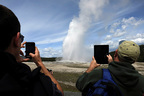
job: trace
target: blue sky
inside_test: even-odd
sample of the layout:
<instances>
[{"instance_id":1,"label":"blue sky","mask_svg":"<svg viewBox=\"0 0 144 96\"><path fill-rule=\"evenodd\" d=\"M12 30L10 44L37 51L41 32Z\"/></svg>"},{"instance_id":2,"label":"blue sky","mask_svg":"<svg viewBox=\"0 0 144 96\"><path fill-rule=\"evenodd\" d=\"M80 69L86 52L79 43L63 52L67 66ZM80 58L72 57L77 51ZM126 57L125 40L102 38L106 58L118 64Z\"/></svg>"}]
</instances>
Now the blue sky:
<instances>
[{"instance_id":1,"label":"blue sky","mask_svg":"<svg viewBox=\"0 0 144 96\"><path fill-rule=\"evenodd\" d=\"M63 50L68 50L71 51L71 50L65 48L63 49L63 44L66 37L68 37L69 31L71 27L70 26L74 20L79 20L81 15L83 15L87 16L87 14L88 14L90 21L86 26L88 26L86 30L82 33L83 37L82 39L83 43L83 45L87 47L91 50L93 50L93 45L96 44L109 44L110 46L110 51L111 51L115 50L118 46L118 42L121 40L130 40L134 41L139 44L144 44L144 11L143 13L144 5L144 0L88 0L0 0L0 4L1 4L8 7L9 8L15 13L19 20L21 24L21 32L25 37L25 41L35 42L40 51L42 57L56 57L63 56ZM102 3L100 2L104 2L99 9L94 6L98 6ZM72 42L74 38L68 40L68 42ZM92 56L92 53L90 52L90 56ZM82 20L85 21L87 20Z\"/></svg>"}]
</instances>

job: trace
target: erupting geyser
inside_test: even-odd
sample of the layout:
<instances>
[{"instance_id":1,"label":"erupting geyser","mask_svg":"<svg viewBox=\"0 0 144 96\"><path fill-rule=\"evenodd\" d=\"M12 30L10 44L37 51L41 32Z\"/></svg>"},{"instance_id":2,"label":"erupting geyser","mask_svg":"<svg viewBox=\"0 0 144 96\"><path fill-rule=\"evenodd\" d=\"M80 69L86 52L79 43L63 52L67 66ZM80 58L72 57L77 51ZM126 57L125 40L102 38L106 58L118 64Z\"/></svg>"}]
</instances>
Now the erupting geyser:
<instances>
[{"instance_id":1,"label":"erupting geyser","mask_svg":"<svg viewBox=\"0 0 144 96\"><path fill-rule=\"evenodd\" d=\"M68 34L67 35L63 43L63 60L77 61L81 62L79 61L87 61L91 60L91 58L93 55L94 54L88 55L90 51L88 49L85 44L85 34L88 30L89 29L92 22L93 21L97 21L100 17L102 13L102 9L108 2L108 0L80 0L79 6L80 10L79 15L78 17L74 17L69 26Z\"/></svg>"}]
</instances>

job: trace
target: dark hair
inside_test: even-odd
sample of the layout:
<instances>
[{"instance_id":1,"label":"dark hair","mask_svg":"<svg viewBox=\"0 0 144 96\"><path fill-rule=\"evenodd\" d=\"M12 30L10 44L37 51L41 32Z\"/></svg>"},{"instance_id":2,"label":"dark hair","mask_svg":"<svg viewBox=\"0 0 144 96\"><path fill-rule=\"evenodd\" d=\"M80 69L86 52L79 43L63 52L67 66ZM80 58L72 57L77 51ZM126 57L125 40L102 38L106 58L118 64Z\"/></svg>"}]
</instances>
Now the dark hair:
<instances>
[{"instance_id":1,"label":"dark hair","mask_svg":"<svg viewBox=\"0 0 144 96\"><path fill-rule=\"evenodd\" d=\"M13 36L14 37L19 31L20 33L20 24L18 19L12 11L6 7L2 5L0 5L0 50L3 51L7 49L11 42Z\"/></svg>"}]
</instances>

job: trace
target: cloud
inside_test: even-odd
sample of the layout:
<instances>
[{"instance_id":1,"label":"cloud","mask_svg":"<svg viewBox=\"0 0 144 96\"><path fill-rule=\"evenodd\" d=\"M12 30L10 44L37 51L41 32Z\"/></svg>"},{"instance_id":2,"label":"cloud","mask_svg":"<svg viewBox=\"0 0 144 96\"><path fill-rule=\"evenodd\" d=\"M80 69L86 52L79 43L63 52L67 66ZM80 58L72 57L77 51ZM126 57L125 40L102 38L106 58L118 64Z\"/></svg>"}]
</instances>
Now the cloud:
<instances>
[{"instance_id":1,"label":"cloud","mask_svg":"<svg viewBox=\"0 0 144 96\"><path fill-rule=\"evenodd\" d=\"M105 36L104 40L106 40L101 43L102 44L106 44L110 45L110 50L112 51L113 49L113 51L118 47L119 41L123 40L127 40L136 42L138 44L144 44L144 37L143 28L142 28L144 24L144 20L140 18L132 17L128 17L130 18L124 18L120 19L112 24L104 30L108 30L110 32Z\"/></svg>"},{"instance_id":2,"label":"cloud","mask_svg":"<svg viewBox=\"0 0 144 96\"><path fill-rule=\"evenodd\" d=\"M36 41L36 44L47 44L54 43L63 42L64 39L67 33L68 32L64 31L62 32L51 34L49 34L43 35L38 38L35 38L32 40Z\"/></svg>"},{"instance_id":3,"label":"cloud","mask_svg":"<svg viewBox=\"0 0 144 96\"><path fill-rule=\"evenodd\" d=\"M125 25L123 25L121 26L124 31L127 27L126 25Z\"/></svg>"},{"instance_id":4,"label":"cloud","mask_svg":"<svg viewBox=\"0 0 144 96\"><path fill-rule=\"evenodd\" d=\"M123 18L123 19L116 22L110 25L110 31L109 32L113 34L113 37L119 37L124 35L128 32L127 31L126 32L127 28L134 28L144 23L144 20L140 19L136 19L135 17L129 17L131 18L126 19L128 18Z\"/></svg>"},{"instance_id":5,"label":"cloud","mask_svg":"<svg viewBox=\"0 0 144 96\"><path fill-rule=\"evenodd\" d=\"M60 49L56 49L49 47L47 48L42 48L44 49L39 48L40 53L41 57L62 57L62 50Z\"/></svg>"},{"instance_id":6,"label":"cloud","mask_svg":"<svg viewBox=\"0 0 144 96\"><path fill-rule=\"evenodd\" d=\"M123 30L119 29L118 29L114 32L113 37L119 37L125 35L127 32Z\"/></svg>"},{"instance_id":7,"label":"cloud","mask_svg":"<svg viewBox=\"0 0 144 96\"><path fill-rule=\"evenodd\" d=\"M131 34L127 32L133 32L131 31L135 30L135 28L143 24L144 24L144 20L142 19L137 18L133 17L129 17L131 18L124 18L118 21L113 23L114 24L111 24L109 29L109 33L111 33L111 36L109 35L105 37L105 40L107 40L107 38L110 39L107 37L112 37L110 38L115 37L121 37L127 34ZM106 31L108 29L107 27Z\"/></svg>"},{"instance_id":8,"label":"cloud","mask_svg":"<svg viewBox=\"0 0 144 96\"><path fill-rule=\"evenodd\" d=\"M109 45L110 49L110 51L115 51L113 50L117 49L119 42L117 40L113 41L114 40L109 40L105 42L100 43L102 44L100 45Z\"/></svg>"},{"instance_id":9,"label":"cloud","mask_svg":"<svg viewBox=\"0 0 144 96\"><path fill-rule=\"evenodd\" d=\"M105 39L105 40L109 40L113 38L112 37L111 35L107 35Z\"/></svg>"},{"instance_id":10,"label":"cloud","mask_svg":"<svg viewBox=\"0 0 144 96\"><path fill-rule=\"evenodd\" d=\"M144 44L144 38L138 38L130 40L133 41L138 44Z\"/></svg>"},{"instance_id":11,"label":"cloud","mask_svg":"<svg viewBox=\"0 0 144 96\"><path fill-rule=\"evenodd\" d=\"M137 19L133 17L131 17L127 19L125 18L123 18L122 21L123 25L127 26L125 25L131 25L135 27L144 23L144 20L140 19Z\"/></svg>"},{"instance_id":12,"label":"cloud","mask_svg":"<svg viewBox=\"0 0 144 96\"><path fill-rule=\"evenodd\" d=\"M135 39L140 38L144 38L144 33L138 33L135 35L131 36L127 36L126 39Z\"/></svg>"},{"instance_id":13,"label":"cloud","mask_svg":"<svg viewBox=\"0 0 144 96\"><path fill-rule=\"evenodd\" d=\"M111 28L110 29L110 33L114 33L116 28L120 25L120 22L116 22L114 23L110 26Z\"/></svg>"},{"instance_id":14,"label":"cloud","mask_svg":"<svg viewBox=\"0 0 144 96\"><path fill-rule=\"evenodd\" d=\"M40 56L43 57L62 57L63 52L62 54L62 48L61 47L51 48L53 47L48 47L46 48L38 48L39 52L40 52ZM25 48L20 49L22 50L25 55Z\"/></svg>"},{"instance_id":15,"label":"cloud","mask_svg":"<svg viewBox=\"0 0 144 96\"><path fill-rule=\"evenodd\" d=\"M131 36L127 36L126 39L132 41L133 41L139 44L144 44L144 33L138 33L135 35Z\"/></svg>"},{"instance_id":16,"label":"cloud","mask_svg":"<svg viewBox=\"0 0 144 96\"><path fill-rule=\"evenodd\" d=\"M52 39L48 38L44 39L45 40L37 41L36 44L48 44L53 43L62 42L64 40L65 36L62 37L53 39L51 38Z\"/></svg>"}]
</instances>

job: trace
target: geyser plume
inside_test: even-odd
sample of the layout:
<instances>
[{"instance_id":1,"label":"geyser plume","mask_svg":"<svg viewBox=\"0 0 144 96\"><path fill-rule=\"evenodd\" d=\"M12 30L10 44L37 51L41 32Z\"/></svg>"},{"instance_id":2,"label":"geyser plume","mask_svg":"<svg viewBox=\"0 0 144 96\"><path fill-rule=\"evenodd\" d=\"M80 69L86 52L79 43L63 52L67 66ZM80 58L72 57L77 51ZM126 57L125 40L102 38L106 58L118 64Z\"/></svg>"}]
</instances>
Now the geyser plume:
<instances>
[{"instance_id":1,"label":"geyser plume","mask_svg":"<svg viewBox=\"0 0 144 96\"><path fill-rule=\"evenodd\" d=\"M93 21L97 21L100 17L102 14L102 10L104 6L108 3L108 0L80 0L79 6L80 10L79 15L78 17L74 17L69 26L68 34L67 35L63 43L63 60L78 61L89 61L89 59L91 60L91 58L90 57L94 56L93 55L92 53L91 56L89 56L88 55L90 51L87 48L85 44L85 34L88 30L89 29L92 22Z\"/></svg>"}]
</instances>

